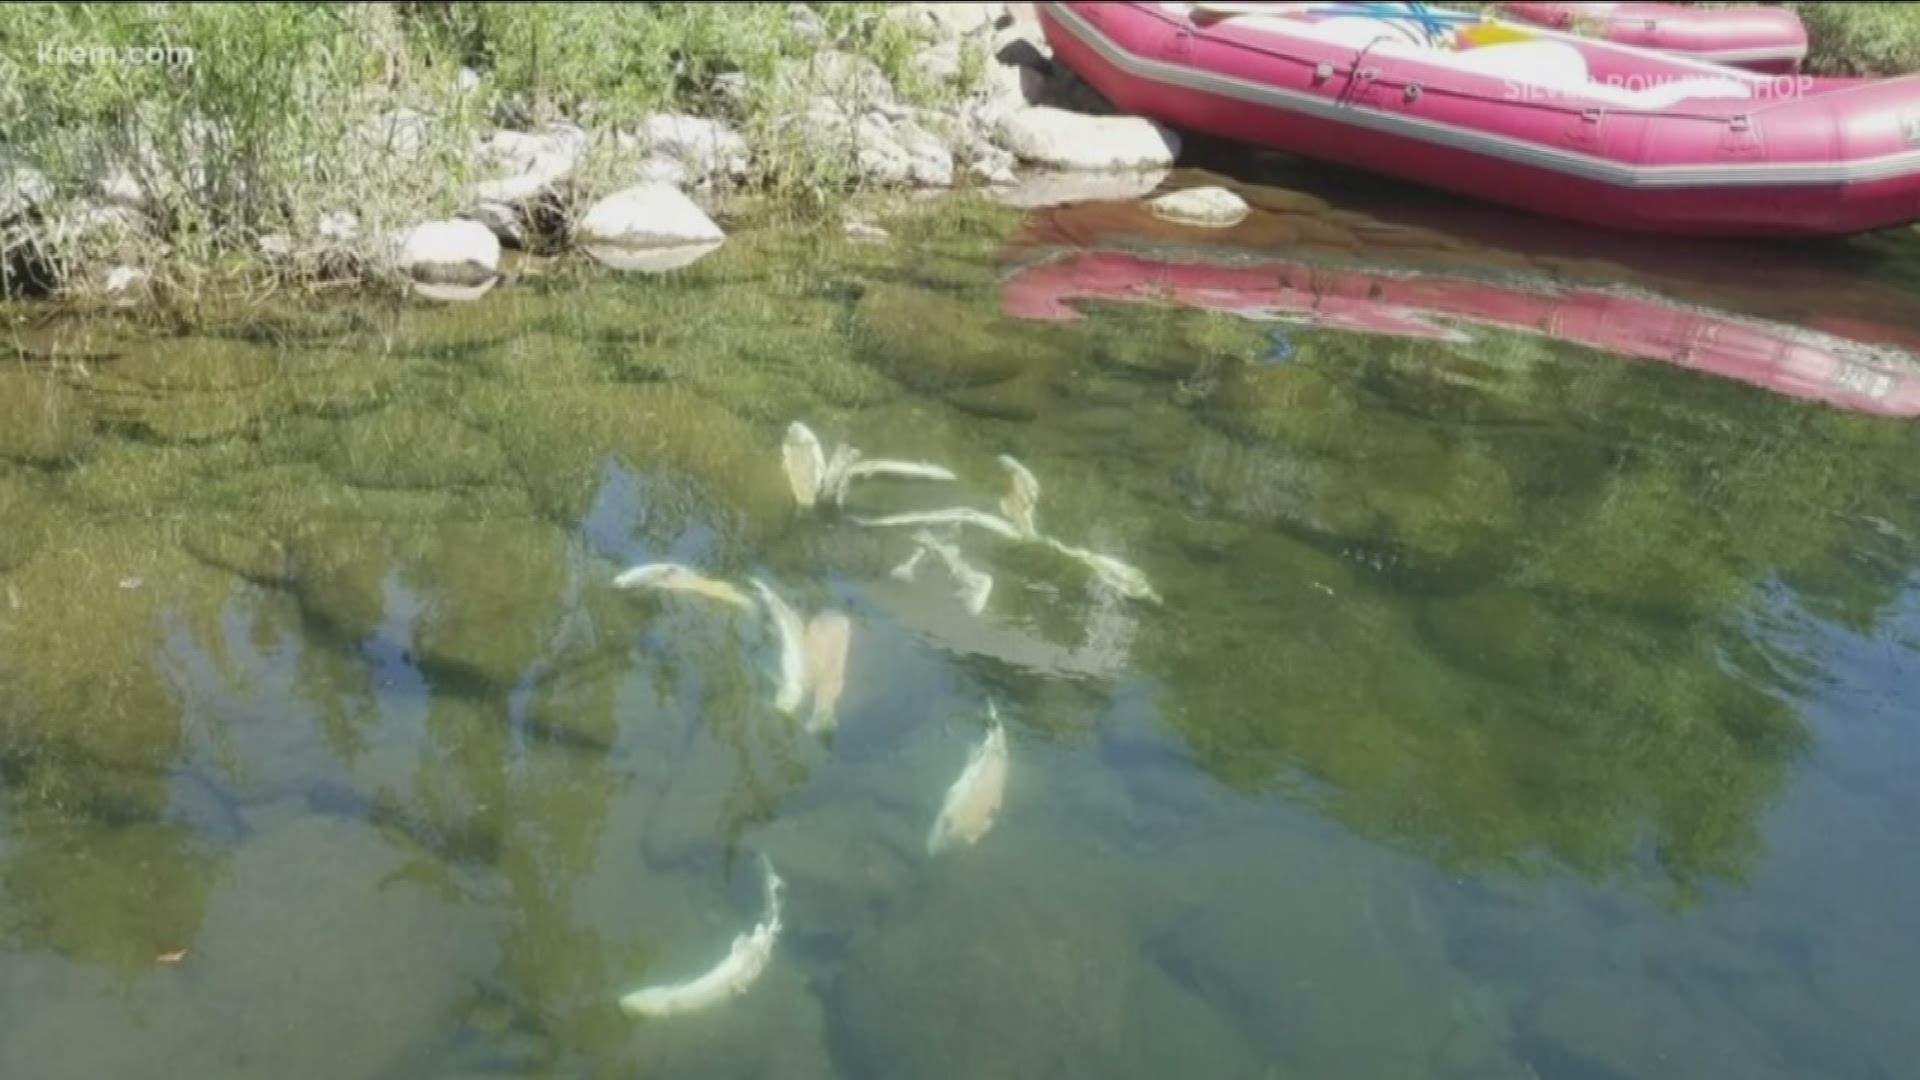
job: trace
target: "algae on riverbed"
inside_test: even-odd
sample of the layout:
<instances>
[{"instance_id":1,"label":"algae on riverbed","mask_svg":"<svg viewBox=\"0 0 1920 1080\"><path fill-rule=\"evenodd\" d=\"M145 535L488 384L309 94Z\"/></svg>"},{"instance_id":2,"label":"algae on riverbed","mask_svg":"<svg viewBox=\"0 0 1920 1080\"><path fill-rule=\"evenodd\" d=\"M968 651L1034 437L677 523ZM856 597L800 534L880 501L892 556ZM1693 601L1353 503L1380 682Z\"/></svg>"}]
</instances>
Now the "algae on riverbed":
<instances>
[{"instance_id":1,"label":"algae on riverbed","mask_svg":"<svg viewBox=\"0 0 1920 1080\"><path fill-rule=\"evenodd\" d=\"M1085 323L1040 327L1004 313L995 249L1015 223L1005 209L926 205L887 223L919 246L853 245L831 234L744 230L706 260L663 278L540 282L460 310L363 308L151 341L119 330L120 361L83 371L8 373L22 421L0 451L0 948L137 974L146 958L259 924L261 876L310 849L399 890L351 910L392 935L448 911L471 937L398 943L437 968L409 1022L367 1049L367 1073L484 1046L537 1073L585 1061L677 1064L700 1059L696 1029L635 1031L612 1007L622 989L691 967L738 932L758 849L793 863L795 923L766 982L708 1031L781 1030L803 1075L999 1061L1043 1069L1069 1048L1122 1073L1158 1069L1127 1037L1157 1016L1236 1074L1364 1061L1376 1071L1518 1073L1517 1023L1461 972L1422 902L1431 867L1471 880L1516 868L1693 899L1749 884L1767 863L1766 821L1813 744L1807 669L1754 630L1796 603L1857 629L1880 626L1911 578L1920 511L1901 486L1914 444L1910 426L1829 411L1685 372L1516 334L1436 347L1295 327L1288 363L1265 363L1272 327L1219 313L1090 305ZM853 624L853 672L833 739L810 739L769 706L774 646L762 619L675 597L613 590L619 570L671 559L738 584L763 576L802 611L844 610ZM997 579L984 618L971 619L938 583L892 581L911 534L859 526L850 515L955 505L992 510L1007 488L1001 453L1036 473L1044 532L1142 567L1167 602L1139 606L1040 546L962 532L967 558ZM1016 763L1003 819L979 849L931 869L912 854L991 694L1002 705ZM844 514L798 509L780 473L780 439L795 418L833 443L949 465L952 485L861 485ZM1520 1019L1588 1057L1578 988ZM1327 996L1256 975L1290 959L1322 970L1347 956ZM943 964L949 1016L900 1009L928 963ZM1391 985L1396 1038L1368 1040L1361 1009ZM115 1029L127 1018L71 988L59 1008ZM741 1076L785 1057L763 1040L728 1051ZM322 943L262 944L295 966ZM1127 977L1087 980L1090 956ZM1598 932L1562 912L1555 933ZM1263 866L1278 849L1310 869ZM964 1044L953 1014L985 1028Z\"/></svg>"}]
</instances>

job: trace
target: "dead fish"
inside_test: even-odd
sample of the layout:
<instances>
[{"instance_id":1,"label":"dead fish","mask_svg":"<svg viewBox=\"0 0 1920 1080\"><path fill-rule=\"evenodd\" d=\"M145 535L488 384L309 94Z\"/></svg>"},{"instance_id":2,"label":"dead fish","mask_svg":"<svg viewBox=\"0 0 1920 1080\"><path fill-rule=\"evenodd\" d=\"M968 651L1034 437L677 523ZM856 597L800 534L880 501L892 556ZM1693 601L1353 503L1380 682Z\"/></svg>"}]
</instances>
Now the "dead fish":
<instances>
[{"instance_id":1,"label":"dead fish","mask_svg":"<svg viewBox=\"0 0 1920 1080\"><path fill-rule=\"evenodd\" d=\"M1090 568L1097 577L1122 595L1132 599L1161 603L1161 599L1143 572L1115 558L1068 545L1056 540L1047 540L1048 546Z\"/></svg>"},{"instance_id":2,"label":"dead fish","mask_svg":"<svg viewBox=\"0 0 1920 1080\"><path fill-rule=\"evenodd\" d=\"M929 833L927 845L928 854L936 856L958 844L973 845L992 827L1003 802L1009 768L1006 734L991 700L988 706L993 728L971 754L963 771L949 788L942 808Z\"/></svg>"},{"instance_id":3,"label":"dead fish","mask_svg":"<svg viewBox=\"0 0 1920 1080\"><path fill-rule=\"evenodd\" d=\"M914 536L922 551L930 551L941 558L956 581L959 598L970 614L979 615L983 613L994 586L994 577L967 564L957 546L940 541L924 529Z\"/></svg>"},{"instance_id":4,"label":"dead fish","mask_svg":"<svg viewBox=\"0 0 1920 1080\"><path fill-rule=\"evenodd\" d=\"M784 884L764 855L768 911L765 919L750 930L735 937L726 957L705 973L684 982L640 989L623 996L619 1003L623 1013L636 1018L659 1018L701 1010L744 993L759 979L769 965L781 928L781 894Z\"/></svg>"},{"instance_id":5,"label":"dead fish","mask_svg":"<svg viewBox=\"0 0 1920 1080\"><path fill-rule=\"evenodd\" d=\"M732 584L707 577L688 567L678 564L660 563L634 567L614 579L614 587L622 589L649 588L690 593L743 609L751 610L754 601Z\"/></svg>"},{"instance_id":6,"label":"dead fish","mask_svg":"<svg viewBox=\"0 0 1920 1080\"><path fill-rule=\"evenodd\" d=\"M827 475L827 461L819 439L807 425L796 420L789 425L783 443L782 451L783 465L791 489L797 501L802 507L810 509L816 505Z\"/></svg>"},{"instance_id":7,"label":"dead fish","mask_svg":"<svg viewBox=\"0 0 1920 1080\"><path fill-rule=\"evenodd\" d=\"M850 446L842 445L835 448L827 463L821 486L822 494L829 496L837 506L843 503L847 487L851 480L850 471L862 456L861 452Z\"/></svg>"},{"instance_id":8,"label":"dead fish","mask_svg":"<svg viewBox=\"0 0 1920 1080\"><path fill-rule=\"evenodd\" d=\"M898 581L911 582L916 579L918 567L928 553L924 547L917 547L912 555L906 560L890 572L890 576Z\"/></svg>"},{"instance_id":9,"label":"dead fish","mask_svg":"<svg viewBox=\"0 0 1920 1080\"><path fill-rule=\"evenodd\" d=\"M902 513L880 518L854 518L855 523L869 527L909 527L948 524L975 525L1008 539L1024 539L1018 528L1004 519L973 508L952 508L948 509Z\"/></svg>"},{"instance_id":10,"label":"dead fish","mask_svg":"<svg viewBox=\"0 0 1920 1080\"><path fill-rule=\"evenodd\" d=\"M804 638L805 680L812 697L811 712L807 727L808 733L817 734L837 728L837 704L843 693L852 633L852 622L844 613L829 611L817 615L808 623Z\"/></svg>"},{"instance_id":11,"label":"dead fish","mask_svg":"<svg viewBox=\"0 0 1920 1080\"><path fill-rule=\"evenodd\" d=\"M1037 506L1040 496L1040 487L1036 477L1021 463L1009 455L1001 455L997 460L1010 475L1012 487L1000 504L1001 511L1026 539L1037 539L1039 535L1036 517Z\"/></svg>"},{"instance_id":12,"label":"dead fish","mask_svg":"<svg viewBox=\"0 0 1920 1080\"><path fill-rule=\"evenodd\" d=\"M775 701L776 709L788 715L795 715L804 699L806 691L804 649L805 629L797 613L763 581L757 578L752 581L774 622L781 644L781 667L780 684Z\"/></svg>"},{"instance_id":13,"label":"dead fish","mask_svg":"<svg viewBox=\"0 0 1920 1080\"><path fill-rule=\"evenodd\" d=\"M880 476L954 482L958 477L946 468L930 463L889 460L865 460L861 451L849 445L838 446L828 455L817 435L803 422L796 420L789 425L783 444L783 464L793 493L801 506L812 509L824 498L842 506L851 483L859 478Z\"/></svg>"},{"instance_id":14,"label":"dead fish","mask_svg":"<svg viewBox=\"0 0 1920 1080\"><path fill-rule=\"evenodd\" d=\"M957 481L958 477L948 469L931 463L879 459L861 460L856 450L854 458L835 479L834 496L836 504L842 504L849 486L854 479L884 476L905 479L916 479L943 482Z\"/></svg>"}]
</instances>

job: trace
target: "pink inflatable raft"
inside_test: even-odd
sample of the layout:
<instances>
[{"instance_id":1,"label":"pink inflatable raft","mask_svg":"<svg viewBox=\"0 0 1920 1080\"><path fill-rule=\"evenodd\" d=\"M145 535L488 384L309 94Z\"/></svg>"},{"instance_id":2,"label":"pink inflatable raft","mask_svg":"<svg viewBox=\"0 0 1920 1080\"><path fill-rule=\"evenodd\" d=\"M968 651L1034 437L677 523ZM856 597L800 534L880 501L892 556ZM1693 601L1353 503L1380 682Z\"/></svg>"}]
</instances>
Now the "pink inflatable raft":
<instances>
[{"instance_id":1,"label":"pink inflatable raft","mask_svg":"<svg viewBox=\"0 0 1920 1080\"><path fill-rule=\"evenodd\" d=\"M1279 4L1271 14L1219 15L1182 3L1062 3L1037 6L1053 53L1124 111L1197 132L1363 169L1546 215L1640 233L1730 237L1846 235L1920 220L1920 76L1870 81L1770 76L1549 30L1520 28L1535 39L1460 48L1426 43L1399 20L1359 16L1320 16Z\"/></svg>"},{"instance_id":2,"label":"pink inflatable raft","mask_svg":"<svg viewBox=\"0 0 1920 1080\"><path fill-rule=\"evenodd\" d=\"M1898 418L1920 416L1920 359L1900 348L1852 341L1831 334L1696 308L1623 289L1525 287L1468 278L1328 266L1281 258L1225 264L1168 260L1112 251L1067 252L1017 270L1002 284L1002 309L1013 317L1050 321L1078 320L1073 301L1096 300L1177 305L1317 328L1449 342L1472 341L1457 323L1544 335L1627 357L1664 362L1847 410Z\"/></svg>"},{"instance_id":3,"label":"pink inflatable raft","mask_svg":"<svg viewBox=\"0 0 1920 1080\"><path fill-rule=\"evenodd\" d=\"M1807 54L1809 42L1805 26L1794 11L1781 7L1701 8L1662 3L1625 2L1611 3L1578 3L1520 2L1500 4L1498 10L1509 18L1534 25L1599 37L1617 43L1685 55L1697 59L1771 73L1797 72Z\"/></svg>"}]
</instances>

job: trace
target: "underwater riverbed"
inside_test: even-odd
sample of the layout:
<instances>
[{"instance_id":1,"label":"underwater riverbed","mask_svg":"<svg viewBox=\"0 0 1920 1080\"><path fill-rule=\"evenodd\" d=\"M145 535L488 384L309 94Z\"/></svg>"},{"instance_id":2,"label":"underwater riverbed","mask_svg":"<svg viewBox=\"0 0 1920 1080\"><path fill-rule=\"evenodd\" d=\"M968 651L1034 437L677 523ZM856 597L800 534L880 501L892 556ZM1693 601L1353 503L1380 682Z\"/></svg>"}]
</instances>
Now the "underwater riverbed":
<instances>
[{"instance_id":1,"label":"underwater riverbed","mask_svg":"<svg viewBox=\"0 0 1920 1080\"><path fill-rule=\"evenodd\" d=\"M1256 215L1231 232L1193 234L1120 201L1022 209L960 199L897 205L885 244L778 227L744 228L712 255L670 275L532 275L469 306L331 306L258 313L179 333L108 320L15 327L0 358L0 1077L1087 1077L1892 1080L1920 1056L1912 1014L1920 962L1920 732L1920 491L1915 485L1920 236L1774 253L1547 238L1534 224L1249 187ZM779 708L783 641L762 605L686 591L615 588L623 570L660 562L850 624L843 684L830 728ZM1006 513L1008 456L1032 472L1039 532L1138 569L1151 598L1044 544L971 525L930 527L991 589L915 552L917 530L872 519L956 507ZM767 916L766 867L782 882L771 956L739 995L667 1018L623 1014L623 994L698 977ZM866 477L810 509L798 504L782 456L794 420L834 447L949 468L953 481ZM997 717L1006 737L1005 788L975 839L929 849L935 816Z\"/></svg>"}]
</instances>

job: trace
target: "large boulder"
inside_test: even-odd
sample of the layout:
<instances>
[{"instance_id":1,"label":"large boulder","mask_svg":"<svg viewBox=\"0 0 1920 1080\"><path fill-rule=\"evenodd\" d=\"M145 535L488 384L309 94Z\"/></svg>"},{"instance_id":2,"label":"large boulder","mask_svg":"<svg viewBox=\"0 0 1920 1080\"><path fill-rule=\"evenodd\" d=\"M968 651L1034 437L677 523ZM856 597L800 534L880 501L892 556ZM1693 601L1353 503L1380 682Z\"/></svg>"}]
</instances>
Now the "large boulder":
<instances>
[{"instance_id":1,"label":"large boulder","mask_svg":"<svg viewBox=\"0 0 1920 1080\"><path fill-rule=\"evenodd\" d=\"M398 245L396 268L411 281L419 293L437 299L472 299L485 292L498 280L501 245L494 233L484 225L474 221L455 219L429 222L417 226L403 234Z\"/></svg>"},{"instance_id":2,"label":"large boulder","mask_svg":"<svg viewBox=\"0 0 1920 1080\"><path fill-rule=\"evenodd\" d=\"M748 144L741 135L723 122L678 113L657 113L649 116L635 128L633 139L652 158L678 163L688 181L699 183L715 177L739 177L745 175L750 164Z\"/></svg>"},{"instance_id":3,"label":"large boulder","mask_svg":"<svg viewBox=\"0 0 1920 1080\"><path fill-rule=\"evenodd\" d=\"M589 254L610 265L625 269L656 270L678 268L712 251L725 240L725 234L690 198L669 184L650 182L632 186L606 197L591 207L574 228L575 239Z\"/></svg>"},{"instance_id":4,"label":"large boulder","mask_svg":"<svg viewBox=\"0 0 1920 1080\"><path fill-rule=\"evenodd\" d=\"M860 117L853 125L855 159L862 177L879 184L945 187L952 185L954 174L954 158L943 140L910 119L894 123L875 111Z\"/></svg>"},{"instance_id":5,"label":"large boulder","mask_svg":"<svg viewBox=\"0 0 1920 1080\"><path fill-rule=\"evenodd\" d=\"M825 51L804 59L785 59L775 69L773 84L776 99L797 106L824 96L850 115L876 110L893 117L903 112L892 84L878 66L865 58L838 51Z\"/></svg>"},{"instance_id":6,"label":"large boulder","mask_svg":"<svg viewBox=\"0 0 1920 1080\"><path fill-rule=\"evenodd\" d=\"M1173 165L1181 149L1180 137L1168 128L1145 118L1091 116L1043 106L1017 110L1000 119L997 133L1002 144L1025 162L1048 168L1071 171L1113 171L1164 168Z\"/></svg>"},{"instance_id":7,"label":"large boulder","mask_svg":"<svg viewBox=\"0 0 1920 1080\"><path fill-rule=\"evenodd\" d=\"M556 125L540 132L498 131L481 144L475 155L480 167L498 170L499 176L475 184L474 197L478 202L522 205L550 192L554 186L571 175L584 157L588 147L588 137L582 129L571 125Z\"/></svg>"}]
</instances>

